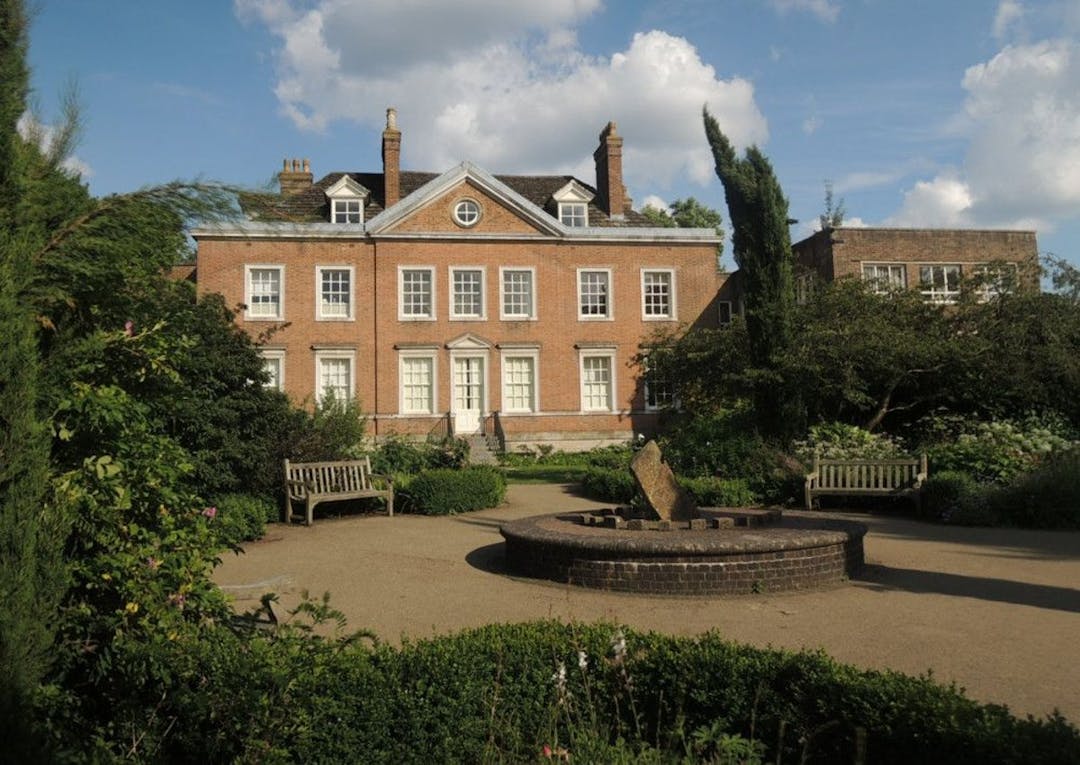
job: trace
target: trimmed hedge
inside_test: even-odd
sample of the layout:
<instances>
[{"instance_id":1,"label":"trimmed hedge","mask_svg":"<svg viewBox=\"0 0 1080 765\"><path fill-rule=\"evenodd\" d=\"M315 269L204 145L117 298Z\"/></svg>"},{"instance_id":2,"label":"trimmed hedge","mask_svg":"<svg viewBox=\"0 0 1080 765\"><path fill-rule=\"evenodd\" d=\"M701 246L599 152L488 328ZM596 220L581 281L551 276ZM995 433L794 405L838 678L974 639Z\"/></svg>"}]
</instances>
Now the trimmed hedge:
<instances>
[{"instance_id":1,"label":"trimmed hedge","mask_svg":"<svg viewBox=\"0 0 1080 765\"><path fill-rule=\"evenodd\" d=\"M264 498L245 494L234 493L225 495L217 499L215 505L217 513L213 526L216 530L222 542L227 546L235 546L241 542L256 540L264 536L267 522L275 520L278 516L278 508L274 503Z\"/></svg>"},{"instance_id":2,"label":"trimmed hedge","mask_svg":"<svg viewBox=\"0 0 1080 765\"><path fill-rule=\"evenodd\" d=\"M698 504L704 507L741 507L754 504L760 500L744 479L723 479L712 477L689 478L678 476L677 480L695 499ZM584 492L590 497L599 501L627 504L633 503L636 493L636 485L628 469L611 469L600 467L591 467L584 474L581 481Z\"/></svg>"},{"instance_id":3,"label":"trimmed hedge","mask_svg":"<svg viewBox=\"0 0 1080 765\"><path fill-rule=\"evenodd\" d=\"M406 511L430 515L444 515L495 507L504 500L506 489L506 478L497 468L486 466L474 466L460 469L443 468L423 471L409 481L401 490Z\"/></svg>"},{"instance_id":4,"label":"trimmed hedge","mask_svg":"<svg viewBox=\"0 0 1080 765\"><path fill-rule=\"evenodd\" d=\"M367 762L535 762L544 746L568 748L572 761L611 761L607 755L629 752L648 762L681 762L709 736L751 736L765 749L765 762L852 763L859 729L865 731L867 762L904 764L916 762L1061 764L1080 762L1080 732L1064 718L1017 719L1003 706L978 704L953 687L897 673L862 670L840 664L819 652L796 653L738 645L711 633L691 638L637 632L604 624L578 625L542 623L496 625L392 648L353 641L314 640L283 628L276 637L240 638L226 631L193 647L168 646L168 651L189 651L172 665L200 683L182 682L141 711L148 719L136 721L176 761Z\"/></svg>"}]
</instances>

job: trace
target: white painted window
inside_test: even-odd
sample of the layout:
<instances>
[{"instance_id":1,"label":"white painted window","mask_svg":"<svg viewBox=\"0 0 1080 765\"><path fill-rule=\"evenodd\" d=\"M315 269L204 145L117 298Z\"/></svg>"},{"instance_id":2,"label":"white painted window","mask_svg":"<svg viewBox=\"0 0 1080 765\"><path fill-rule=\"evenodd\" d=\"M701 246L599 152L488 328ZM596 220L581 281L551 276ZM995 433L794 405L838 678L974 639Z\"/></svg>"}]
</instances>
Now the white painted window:
<instances>
[{"instance_id":1,"label":"white painted window","mask_svg":"<svg viewBox=\"0 0 1080 765\"><path fill-rule=\"evenodd\" d=\"M643 317L647 320L675 319L675 308L674 271L670 269L647 270L643 269L641 273L642 287L642 309Z\"/></svg>"},{"instance_id":2,"label":"white painted window","mask_svg":"<svg viewBox=\"0 0 1080 765\"><path fill-rule=\"evenodd\" d=\"M583 352L580 357L581 391L582 411L613 411L615 402L613 373L614 369L614 352Z\"/></svg>"},{"instance_id":3,"label":"white painted window","mask_svg":"<svg viewBox=\"0 0 1080 765\"><path fill-rule=\"evenodd\" d=\"M501 268L501 318L511 320L531 319L536 318L535 283L535 274L533 268Z\"/></svg>"},{"instance_id":4,"label":"white painted window","mask_svg":"<svg viewBox=\"0 0 1080 765\"><path fill-rule=\"evenodd\" d=\"M670 408L674 405L674 386L670 380L661 376L648 356L643 359L643 377L645 406L646 410L654 411Z\"/></svg>"},{"instance_id":5,"label":"white painted window","mask_svg":"<svg viewBox=\"0 0 1080 765\"><path fill-rule=\"evenodd\" d=\"M284 390L285 374L285 352L282 350L261 350L260 354L263 360L263 367L268 376L266 387L282 391Z\"/></svg>"},{"instance_id":6,"label":"white painted window","mask_svg":"<svg viewBox=\"0 0 1080 765\"><path fill-rule=\"evenodd\" d=\"M337 224L358 224L362 222L362 199L332 199L332 221Z\"/></svg>"},{"instance_id":7,"label":"white painted window","mask_svg":"<svg viewBox=\"0 0 1080 765\"><path fill-rule=\"evenodd\" d=\"M599 270L578 269L579 319L611 319L611 273L609 269Z\"/></svg>"},{"instance_id":8,"label":"white painted window","mask_svg":"<svg viewBox=\"0 0 1080 765\"><path fill-rule=\"evenodd\" d=\"M730 325L733 318L733 306L731 301L717 301L718 315L718 322L720 326Z\"/></svg>"},{"instance_id":9,"label":"white painted window","mask_svg":"<svg viewBox=\"0 0 1080 765\"><path fill-rule=\"evenodd\" d=\"M502 395L503 410L507 412L537 412L537 376L538 354L533 352L526 355L505 354L502 359L503 384Z\"/></svg>"},{"instance_id":10,"label":"white painted window","mask_svg":"<svg viewBox=\"0 0 1080 765\"><path fill-rule=\"evenodd\" d=\"M280 266L246 266L246 293L245 302L247 306L245 318L259 320L279 320L283 319L284 268Z\"/></svg>"},{"instance_id":11,"label":"white painted window","mask_svg":"<svg viewBox=\"0 0 1080 765\"><path fill-rule=\"evenodd\" d=\"M976 293L980 301L987 302L1002 295L1015 291L1017 283L1018 266L1014 263L993 263L991 264L982 264L975 266L974 273L976 284Z\"/></svg>"},{"instance_id":12,"label":"white painted window","mask_svg":"<svg viewBox=\"0 0 1080 765\"><path fill-rule=\"evenodd\" d=\"M485 276L484 269L478 268L450 268L451 296L451 319L481 319L485 317Z\"/></svg>"},{"instance_id":13,"label":"white painted window","mask_svg":"<svg viewBox=\"0 0 1080 765\"><path fill-rule=\"evenodd\" d=\"M955 303L960 296L961 266L957 264L944 264L940 265L920 265L920 292L930 303L947 304Z\"/></svg>"},{"instance_id":14,"label":"white painted window","mask_svg":"<svg viewBox=\"0 0 1080 765\"><path fill-rule=\"evenodd\" d=\"M872 291L879 294L885 294L896 289L903 289L907 288L906 266L902 264L873 264L863 264L862 270L863 280L868 282Z\"/></svg>"},{"instance_id":15,"label":"white painted window","mask_svg":"<svg viewBox=\"0 0 1080 765\"><path fill-rule=\"evenodd\" d=\"M475 200L469 199L464 199L457 202L454 208L454 219L456 223L464 227L472 227L480 220L481 212L480 206Z\"/></svg>"},{"instance_id":16,"label":"white painted window","mask_svg":"<svg viewBox=\"0 0 1080 765\"><path fill-rule=\"evenodd\" d=\"M349 267L316 267L316 278L318 293L318 319L353 319L353 269Z\"/></svg>"},{"instance_id":17,"label":"white painted window","mask_svg":"<svg viewBox=\"0 0 1080 765\"><path fill-rule=\"evenodd\" d=\"M406 320L433 320L435 316L434 268L426 267L400 267L399 272L399 319Z\"/></svg>"},{"instance_id":18,"label":"white painted window","mask_svg":"<svg viewBox=\"0 0 1080 765\"><path fill-rule=\"evenodd\" d=\"M330 350L316 352L316 395L321 402L329 398L344 402L353 399L354 381L353 369L354 355L353 351L343 351Z\"/></svg>"},{"instance_id":19,"label":"white painted window","mask_svg":"<svg viewBox=\"0 0 1080 765\"><path fill-rule=\"evenodd\" d=\"M564 225L572 227L585 227L588 225L587 204L580 202L559 202L559 216L560 220Z\"/></svg>"},{"instance_id":20,"label":"white painted window","mask_svg":"<svg viewBox=\"0 0 1080 765\"><path fill-rule=\"evenodd\" d=\"M400 413L405 414L432 414L435 410L435 356L429 355L401 354L400 359Z\"/></svg>"}]
</instances>

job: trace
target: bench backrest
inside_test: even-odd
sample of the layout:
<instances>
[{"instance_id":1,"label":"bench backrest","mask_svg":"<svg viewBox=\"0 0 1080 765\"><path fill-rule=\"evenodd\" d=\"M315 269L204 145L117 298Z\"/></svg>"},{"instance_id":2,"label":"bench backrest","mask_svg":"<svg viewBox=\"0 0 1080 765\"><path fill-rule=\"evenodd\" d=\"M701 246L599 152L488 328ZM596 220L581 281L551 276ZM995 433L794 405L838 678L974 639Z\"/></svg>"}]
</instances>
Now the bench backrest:
<instances>
[{"instance_id":1,"label":"bench backrest","mask_svg":"<svg viewBox=\"0 0 1080 765\"><path fill-rule=\"evenodd\" d=\"M371 470L369 458L365 457L359 460L306 463L295 463L285 460L285 472L286 480L300 481L310 485L313 494L328 494L371 490L370 474Z\"/></svg>"},{"instance_id":2,"label":"bench backrest","mask_svg":"<svg viewBox=\"0 0 1080 765\"><path fill-rule=\"evenodd\" d=\"M862 489L888 491L909 488L917 484L927 473L926 456L911 458L876 460L839 460L814 458L814 472L817 477L817 488L822 489L856 490Z\"/></svg>"}]
</instances>

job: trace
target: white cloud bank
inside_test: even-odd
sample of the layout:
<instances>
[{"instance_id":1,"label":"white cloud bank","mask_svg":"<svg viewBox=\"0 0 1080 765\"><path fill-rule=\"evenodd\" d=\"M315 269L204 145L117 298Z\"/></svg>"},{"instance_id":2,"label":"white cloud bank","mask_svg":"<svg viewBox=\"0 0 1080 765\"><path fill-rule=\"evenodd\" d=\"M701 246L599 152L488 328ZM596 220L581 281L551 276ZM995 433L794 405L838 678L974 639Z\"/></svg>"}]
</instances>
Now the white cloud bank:
<instances>
[{"instance_id":1,"label":"white cloud bank","mask_svg":"<svg viewBox=\"0 0 1080 765\"><path fill-rule=\"evenodd\" d=\"M1059 220L1076 217L1080 206L1080 44L1073 40L1048 40L1029 45L1007 46L988 62L969 67L961 83L967 92L964 113L972 136L962 167L945 169L931 180L919 182L906 193L901 210L887 222L893 225L948 226L981 226L1049 229Z\"/></svg>"},{"instance_id":2,"label":"white cloud bank","mask_svg":"<svg viewBox=\"0 0 1080 765\"><path fill-rule=\"evenodd\" d=\"M409 168L442 170L466 158L494 172L566 172L592 178L592 153L602 126L614 119L624 138L624 175L631 188L665 188L680 176L703 184L713 179L713 162L703 135L700 110L705 103L737 146L765 142L768 133L750 82L739 78L721 79L687 40L658 31L636 34L625 50L603 58L581 50L573 29L601 7L600 0L461 0L451 5L438 0L315 0L234 0L240 18L265 25L280 41L276 93L286 114L301 128L318 131L339 119L381 129L386 107L397 106L403 137L403 164Z\"/></svg>"}]
</instances>

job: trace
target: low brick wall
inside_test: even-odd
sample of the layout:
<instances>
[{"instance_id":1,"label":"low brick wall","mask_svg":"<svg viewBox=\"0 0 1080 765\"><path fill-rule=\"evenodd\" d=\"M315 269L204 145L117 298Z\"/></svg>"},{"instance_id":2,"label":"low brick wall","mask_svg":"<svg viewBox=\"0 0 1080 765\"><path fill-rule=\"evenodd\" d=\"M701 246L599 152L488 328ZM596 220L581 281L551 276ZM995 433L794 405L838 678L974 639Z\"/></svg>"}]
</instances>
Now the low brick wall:
<instances>
[{"instance_id":1,"label":"low brick wall","mask_svg":"<svg viewBox=\"0 0 1080 765\"><path fill-rule=\"evenodd\" d=\"M555 516L539 516L503 524L501 532L506 540L506 562L511 573L607 590L655 594L692 595L741 594L802 589L834 585L858 574L864 562L863 543L865 526L845 521L792 519L766 529L721 529L673 531L629 531L582 526Z\"/></svg>"}]
</instances>

